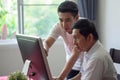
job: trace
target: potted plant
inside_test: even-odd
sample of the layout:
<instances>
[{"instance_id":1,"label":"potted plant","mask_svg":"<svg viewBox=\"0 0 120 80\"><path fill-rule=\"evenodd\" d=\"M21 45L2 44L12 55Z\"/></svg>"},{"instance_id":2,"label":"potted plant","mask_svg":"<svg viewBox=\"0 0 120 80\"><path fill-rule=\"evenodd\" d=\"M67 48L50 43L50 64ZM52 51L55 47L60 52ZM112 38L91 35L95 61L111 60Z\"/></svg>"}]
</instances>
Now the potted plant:
<instances>
[{"instance_id":1,"label":"potted plant","mask_svg":"<svg viewBox=\"0 0 120 80\"><path fill-rule=\"evenodd\" d=\"M17 71L15 72L10 74L10 77L9 75L8 80L27 80L27 76L22 73L23 72Z\"/></svg>"}]
</instances>

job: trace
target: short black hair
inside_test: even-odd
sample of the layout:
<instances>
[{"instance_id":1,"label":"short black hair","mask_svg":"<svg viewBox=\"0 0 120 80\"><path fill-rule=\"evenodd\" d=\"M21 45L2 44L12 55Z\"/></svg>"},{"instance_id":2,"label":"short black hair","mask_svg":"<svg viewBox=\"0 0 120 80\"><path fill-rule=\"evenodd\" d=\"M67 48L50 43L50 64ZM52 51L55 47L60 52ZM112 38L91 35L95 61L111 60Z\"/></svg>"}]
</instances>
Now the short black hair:
<instances>
[{"instance_id":1,"label":"short black hair","mask_svg":"<svg viewBox=\"0 0 120 80\"><path fill-rule=\"evenodd\" d=\"M91 21L87 19L80 19L73 25L73 29L79 29L80 30L80 34L82 34L86 39L87 37L90 33L94 36L95 41L96 40L98 40L99 36L98 38L98 34L95 28L95 24Z\"/></svg>"},{"instance_id":2,"label":"short black hair","mask_svg":"<svg viewBox=\"0 0 120 80\"><path fill-rule=\"evenodd\" d=\"M58 14L60 12L64 13L65 12L69 12L75 17L77 14L78 16L78 7L76 3L72 1L65 1L61 3L58 7Z\"/></svg>"}]
</instances>

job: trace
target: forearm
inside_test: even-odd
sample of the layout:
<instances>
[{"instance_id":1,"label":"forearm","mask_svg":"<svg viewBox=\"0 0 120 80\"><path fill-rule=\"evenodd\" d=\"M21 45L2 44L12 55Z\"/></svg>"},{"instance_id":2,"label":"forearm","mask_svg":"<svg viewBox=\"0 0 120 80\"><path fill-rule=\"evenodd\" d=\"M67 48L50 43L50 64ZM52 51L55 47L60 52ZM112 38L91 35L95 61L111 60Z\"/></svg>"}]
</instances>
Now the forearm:
<instances>
[{"instance_id":1,"label":"forearm","mask_svg":"<svg viewBox=\"0 0 120 80\"><path fill-rule=\"evenodd\" d=\"M44 42L43 44L46 51L48 52L50 48L53 44L55 41L52 37L48 37Z\"/></svg>"},{"instance_id":2,"label":"forearm","mask_svg":"<svg viewBox=\"0 0 120 80\"><path fill-rule=\"evenodd\" d=\"M62 80L64 80L64 79L70 71L72 68L74 64L78 57L78 54L76 55L73 54L70 58L68 62L66 64L64 68L58 77L59 78Z\"/></svg>"}]
</instances>

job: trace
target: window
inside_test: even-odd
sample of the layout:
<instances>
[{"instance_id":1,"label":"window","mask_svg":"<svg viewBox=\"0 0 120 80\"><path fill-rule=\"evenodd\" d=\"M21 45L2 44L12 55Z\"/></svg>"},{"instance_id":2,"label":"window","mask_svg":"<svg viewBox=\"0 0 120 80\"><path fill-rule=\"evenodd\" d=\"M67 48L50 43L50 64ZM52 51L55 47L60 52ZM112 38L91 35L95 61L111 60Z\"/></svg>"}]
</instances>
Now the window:
<instances>
[{"instance_id":1,"label":"window","mask_svg":"<svg viewBox=\"0 0 120 80\"><path fill-rule=\"evenodd\" d=\"M18 25L17 23L19 22L17 21L18 19L17 15L18 17L17 12L17 1L15 0L0 0L0 40L5 39L10 39L14 37L16 32L16 29Z\"/></svg>"},{"instance_id":2,"label":"window","mask_svg":"<svg viewBox=\"0 0 120 80\"><path fill-rule=\"evenodd\" d=\"M47 36L49 32L49 31L54 24L58 21L57 8L59 4L63 1L65 0L18 0L18 4L19 20L19 33L25 34L28 35L32 35L39 36L43 38Z\"/></svg>"},{"instance_id":3,"label":"window","mask_svg":"<svg viewBox=\"0 0 120 80\"><path fill-rule=\"evenodd\" d=\"M15 37L16 32L28 35L32 35L41 36L43 38L47 36L52 26L53 25L58 21L57 8L59 4L63 1L65 0L0 0L0 39L10 39Z\"/></svg>"}]
</instances>

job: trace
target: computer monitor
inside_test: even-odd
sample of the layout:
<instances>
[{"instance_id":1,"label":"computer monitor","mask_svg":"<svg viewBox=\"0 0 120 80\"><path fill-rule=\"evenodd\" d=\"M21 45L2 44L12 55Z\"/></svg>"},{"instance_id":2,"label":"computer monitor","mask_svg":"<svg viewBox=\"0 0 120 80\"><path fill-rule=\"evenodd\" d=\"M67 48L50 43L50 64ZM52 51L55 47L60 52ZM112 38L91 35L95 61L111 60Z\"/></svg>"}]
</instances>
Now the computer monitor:
<instances>
[{"instance_id":1,"label":"computer monitor","mask_svg":"<svg viewBox=\"0 0 120 80\"><path fill-rule=\"evenodd\" d=\"M21 34L17 34L16 36L18 44L21 54L24 64L28 59L30 61L29 70L28 68L27 76L32 79L35 80L52 80L52 79L49 67L47 60L47 57L45 56L45 52L43 47L42 40L40 37L34 37L26 35Z\"/></svg>"}]
</instances>

